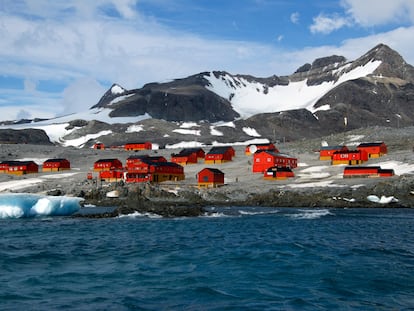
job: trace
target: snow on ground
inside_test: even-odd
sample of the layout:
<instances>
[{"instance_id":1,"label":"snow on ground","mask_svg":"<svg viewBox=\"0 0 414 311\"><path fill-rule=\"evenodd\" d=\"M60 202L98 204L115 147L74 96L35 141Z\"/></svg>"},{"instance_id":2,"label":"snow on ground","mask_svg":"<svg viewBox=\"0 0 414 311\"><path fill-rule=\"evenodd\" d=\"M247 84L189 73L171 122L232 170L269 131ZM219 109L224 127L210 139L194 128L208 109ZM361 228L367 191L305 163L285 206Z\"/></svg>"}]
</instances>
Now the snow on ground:
<instances>
[{"instance_id":1,"label":"snow on ground","mask_svg":"<svg viewBox=\"0 0 414 311\"><path fill-rule=\"evenodd\" d=\"M119 102L126 99L127 98L132 96L136 94L129 94L127 95L119 96L114 99L108 104L109 106Z\"/></svg>"},{"instance_id":2,"label":"snow on ground","mask_svg":"<svg viewBox=\"0 0 414 311\"><path fill-rule=\"evenodd\" d=\"M253 128L248 127L244 127L242 128L243 132L244 132L248 135L254 137L261 137L261 135Z\"/></svg>"},{"instance_id":3,"label":"snow on ground","mask_svg":"<svg viewBox=\"0 0 414 311\"><path fill-rule=\"evenodd\" d=\"M74 172L72 173L64 173L56 174L42 175L41 178L46 179L59 179L73 176L77 174L79 174L79 172Z\"/></svg>"},{"instance_id":4,"label":"snow on ground","mask_svg":"<svg viewBox=\"0 0 414 311\"><path fill-rule=\"evenodd\" d=\"M216 127L229 127L236 128L235 124L233 123L235 122L219 122L212 124Z\"/></svg>"},{"instance_id":5,"label":"snow on ground","mask_svg":"<svg viewBox=\"0 0 414 311\"><path fill-rule=\"evenodd\" d=\"M301 171L296 174L296 176L300 178L313 179L319 179L326 178L331 176L331 174L327 172L328 166L313 166L301 170Z\"/></svg>"},{"instance_id":6,"label":"snow on ground","mask_svg":"<svg viewBox=\"0 0 414 311\"><path fill-rule=\"evenodd\" d=\"M381 166L382 169L393 169L395 174L397 175L412 174L414 173L414 164L402 163L404 162L389 160L391 161L380 162L375 164L375 166Z\"/></svg>"},{"instance_id":7,"label":"snow on ground","mask_svg":"<svg viewBox=\"0 0 414 311\"><path fill-rule=\"evenodd\" d=\"M106 130L93 134L89 134L75 139L69 140L63 140L61 141L63 146L68 147L66 146L71 146L81 148L83 147L85 143L92 139L95 139L101 137L99 136L103 136L111 134L113 132L110 130Z\"/></svg>"},{"instance_id":8,"label":"snow on ground","mask_svg":"<svg viewBox=\"0 0 414 311\"><path fill-rule=\"evenodd\" d=\"M185 135L192 135L201 136L201 131L199 130L183 129L174 129L173 132L174 132Z\"/></svg>"},{"instance_id":9,"label":"snow on ground","mask_svg":"<svg viewBox=\"0 0 414 311\"><path fill-rule=\"evenodd\" d=\"M206 146L204 144L197 141L190 141L186 142L182 142L175 144L168 144L164 147L167 149L172 149L189 148L202 147Z\"/></svg>"},{"instance_id":10,"label":"snow on ground","mask_svg":"<svg viewBox=\"0 0 414 311\"><path fill-rule=\"evenodd\" d=\"M128 127L125 132L128 133L132 133L144 131L144 129L142 125L132 125Z\"/></svg>"},{"instance_id":11,"label":"snow on ground","mask_svg":"<svg viewBox=\"0 0 414 311\"><path fill-rule=\"evenodd\" d=\"M204 76L209 82L208 89L220 96L224 98L231 99L232 107L244 118L260 113L284 111L288 110L305 108L313 113L320 108L315 109L313 106L320 98L339 84L349 80L356 79L372 73L381 63L380 61L372 61L362 66L357 67L352 70L341 75L337 81L324 82L318 85L308 86L306 80L295 82L291 82L287 85L278 85L268 88L265 93L263 84L255 82L250 82L241 77L232 77L226 74L222 77L216 78L214 74ZM350 64L346 64L338 69L338 73L345 70ZM327 109L326 106L321 109Z\"/></svg>"},{"instance_id":12,"label":"snow on ground","mask_svg":"<svg viewBox=\"0 0 414 311\"><path fill-rule=\"evenodd\" d=\"M217 128L216 130L214 126L210 126L210 135L217 136L224 136L223 132L217 130Z\"/></svg>"},{"instance_id":13,"label":"snow on ground","mask_svg":"<svg viewBox=\"0 0 414 311\"><path fill-rule=\"evenodd\" d=\"M189 129L193 127L199 127L199 125L197 123L193 122L185 122L181 124L180 127L181 128L185 129Z\"/></svg>"},{"instance_id":14,"label":"snow on ground","mask_svg":"<svg viewBox=\"0 0 414 311\"><path fill-rule=\"evenodd\" d=\"M0 182L0 191L13 191L25 188L36 184L41 183L45 181L40 178L28 178L30 179L16 180L8 181L4 182Z\"/></svg>"}]
</instances>

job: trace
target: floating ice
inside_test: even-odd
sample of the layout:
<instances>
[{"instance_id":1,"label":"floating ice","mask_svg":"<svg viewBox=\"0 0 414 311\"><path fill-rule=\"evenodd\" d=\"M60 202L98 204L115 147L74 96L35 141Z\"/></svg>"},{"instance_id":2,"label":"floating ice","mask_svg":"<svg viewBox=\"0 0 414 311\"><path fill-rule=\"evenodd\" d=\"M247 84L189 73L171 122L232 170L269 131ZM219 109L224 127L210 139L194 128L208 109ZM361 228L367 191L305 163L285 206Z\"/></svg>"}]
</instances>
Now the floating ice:
<instances>
[{"instance_id":1,"label":"floating ice","mask_svg":"<svg viewBox=\"0 0 414 311\"><path fill-rule=\"evenodd\" d=\"M377 203L383 204L387 204L395 202L398 202L398 198L397 200L394 196L387 197L385 196L381 196L381 198L375 195L370 195L366 197L368 198L367 199L372 202Z\"/></svg>"},{"instance_id":2,"label":"floating ice","mask_svg":"<svg viewBox=\"0 0 414 311\"><path fill-rule=\"evenodd\" d=\"M0 194L0 218L22 218L40 216L63 216L70 215L76 212L80 209L80 202L84 199L76 197L56 196L47 196L34 194L20 193L13 194Z\"/></svg>"}]
</instances>

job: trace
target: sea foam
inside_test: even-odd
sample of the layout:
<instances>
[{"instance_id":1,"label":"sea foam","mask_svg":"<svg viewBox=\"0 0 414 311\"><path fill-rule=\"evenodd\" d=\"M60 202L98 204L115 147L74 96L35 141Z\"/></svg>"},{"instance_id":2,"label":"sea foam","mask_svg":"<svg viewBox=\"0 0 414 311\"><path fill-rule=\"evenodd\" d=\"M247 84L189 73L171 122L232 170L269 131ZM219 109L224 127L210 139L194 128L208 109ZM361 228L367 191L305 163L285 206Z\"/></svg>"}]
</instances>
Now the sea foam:
<instances>
[{"instance_id":1,"label":"sea foam","mask_svg":"<svg viewBox=\"0 0 414 311\"><path fill-rule=\"evenodd\" d=\"M63 216L70 215L76 212L80 209L80 202L84 199L76 197L56 196L48 196L35 194L21 193L14 193L12 194L0 194L0 219L9 218L21 218L41 216Z\"/></svg>"}]
</instances>

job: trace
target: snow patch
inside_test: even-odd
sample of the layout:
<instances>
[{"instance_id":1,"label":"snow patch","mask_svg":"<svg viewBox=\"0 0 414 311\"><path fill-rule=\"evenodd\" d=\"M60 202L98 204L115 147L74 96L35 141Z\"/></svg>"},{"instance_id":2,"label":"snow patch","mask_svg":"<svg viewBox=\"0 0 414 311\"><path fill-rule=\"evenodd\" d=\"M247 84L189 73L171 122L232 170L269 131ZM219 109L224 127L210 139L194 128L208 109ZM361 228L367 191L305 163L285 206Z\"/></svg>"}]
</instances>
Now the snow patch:
<instances>
[{"instance_id":1,"label":"snow patch","mask_svg":"<svg viewBox=\"0 0 414 311\"><path fill-rule=\"evenodd\" d=\"M244 132L248 135L254 137L261 137L261 135L253 128L248 127L244 127L242 128L243 132Z\"/></svg>"},{"instance_id":2,"label":"snow patch","mask_svg":"<svg viewBox=\"0 0 414 311\"><path fill-rule=\"evenodd\" d=\"M63 141L62 145L66 147L69 146L71 146L81 148L83 147L85 143L92 139L94 139L111 134L112 134L112 131L110 130L106 130L93 134L89 134L75 139L69 140L63 140Z\"/></svg>"},{"instance_id":3,"label":"snow patch","mask_svg":"<svg viewBox=\"0 0 414 311\"><path fill-rule=\"evenodd\" d=\"M144 131L144 129L142 125L132 125L128 127L125 132L128 133L132 133Z\"/></svg>"},{"instance_id":4,"label":"snow patch","mask_svg":"<svg viewBox=\"0 0 414 311\"><path fill-rule=\"evenodd\" d=\"M174 132L185 135L192 135L201 136L201 131L199 130L182 129L181 129L174 129L173 132Z\"/></svg>"}]
</instances>

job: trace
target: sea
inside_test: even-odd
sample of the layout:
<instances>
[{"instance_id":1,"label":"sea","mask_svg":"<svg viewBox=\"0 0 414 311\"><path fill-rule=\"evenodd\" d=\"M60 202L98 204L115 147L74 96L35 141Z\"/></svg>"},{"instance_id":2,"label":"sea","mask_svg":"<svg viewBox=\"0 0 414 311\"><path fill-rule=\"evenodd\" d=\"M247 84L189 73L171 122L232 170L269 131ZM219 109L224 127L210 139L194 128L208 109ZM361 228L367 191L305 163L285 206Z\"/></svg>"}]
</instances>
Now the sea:
<instances>
[{"instance_id":1,"label":"sea","mask_svg":"<svg viewBox=\"0 0 414 311\"><path fill-rule=\"evenodd\" d=\"M52 216L39 215L31 217L5 217L0 220L0 310L414 310L414 209L384 208L380 209L368 208L333 209L322 208L218 207L209 207L205 216L192 218L163 218L150 214L136 214L110 219L89 219L58 215Z\"/></svg>"}]
</instances>

